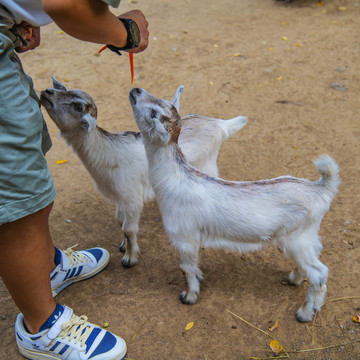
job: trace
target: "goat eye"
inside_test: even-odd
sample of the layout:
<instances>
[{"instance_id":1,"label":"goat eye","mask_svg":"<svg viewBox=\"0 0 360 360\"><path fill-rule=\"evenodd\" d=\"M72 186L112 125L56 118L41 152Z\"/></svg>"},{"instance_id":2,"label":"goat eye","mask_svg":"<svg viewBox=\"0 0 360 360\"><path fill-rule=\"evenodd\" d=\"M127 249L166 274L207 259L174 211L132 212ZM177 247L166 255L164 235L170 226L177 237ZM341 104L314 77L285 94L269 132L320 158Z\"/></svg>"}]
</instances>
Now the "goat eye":
<instances>
[{"instance_id":1,"label":"goat eye","mask_svg":"<svg viewBox=\"0 0 360 360\"><path fill-rule=\"evenodd\" d=\"M152 108L151 115L152 120L153 119L157 117L157 112L153 109Z\"/></svg>"},{"instance_id":2,"label":"goat eye","mask_svg":"<svg viewBox=\"0 0 360 360\"><path fill-rule=\"evenodd\" d=\"M84 111L83 110L83 105L79 103L75 103L73 104L75 111L80 112Z\"/></svg>"}]
</instances>

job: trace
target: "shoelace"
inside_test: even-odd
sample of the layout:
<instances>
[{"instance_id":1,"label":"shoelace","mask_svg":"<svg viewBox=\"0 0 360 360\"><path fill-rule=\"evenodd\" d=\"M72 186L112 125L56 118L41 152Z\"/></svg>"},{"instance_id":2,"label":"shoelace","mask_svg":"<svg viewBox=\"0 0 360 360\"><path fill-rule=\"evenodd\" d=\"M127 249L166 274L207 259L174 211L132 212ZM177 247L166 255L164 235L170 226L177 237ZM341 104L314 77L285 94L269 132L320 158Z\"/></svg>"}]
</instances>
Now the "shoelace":
<instances>
[{"instance_id":1,"label":"shoelace","mask_svg":"<svg viewBox=\"0 0 360 360\"><path fill-rule=\"evenodd\" d=\"M70 266L73 266L78 264L82 264L90 261L89 257L88 257L82 253L77 251L75 251L72 249L78 245L79 244L76 244L63 251L63 253L68 257Z\"/></svg>"},{"instance_id":2,"label":"shoelace","mask_svg":"<svg viewBox=\"0 0 360 360\"><path fill-rule=\"evenodd\" d=\"M67 339L70 343L70 341L74 340L74 344L80 343L80 347L84 347L87 340L93 330L95 325L88 322L87 317L83 315L81 316L76 316L74 313L71 318L66 323L62 324L62 330L59 335L60 338Z\"/></svg>"}]
</instances>

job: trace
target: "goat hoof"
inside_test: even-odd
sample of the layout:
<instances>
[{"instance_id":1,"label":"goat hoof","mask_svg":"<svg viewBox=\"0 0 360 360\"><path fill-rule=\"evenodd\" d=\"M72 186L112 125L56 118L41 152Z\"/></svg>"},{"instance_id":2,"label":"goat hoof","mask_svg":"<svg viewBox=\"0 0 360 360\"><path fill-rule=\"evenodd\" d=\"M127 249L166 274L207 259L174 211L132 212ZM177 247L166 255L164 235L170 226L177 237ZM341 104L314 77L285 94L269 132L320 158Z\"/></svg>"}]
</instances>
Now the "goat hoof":
<instances>
[{"instance_id":1,"label":"goat hoof","mask_svg":"<svg viewBox=\"0 0 360 360\"><path fill-rule=\"evenodd\" d=\"M184 304L189 305L195 304L197 300L197 296L195 295L191 296L190 294L187 294L184 290L180 295L179 297L181 302Z\"/></svg>"},{"instance_id":2,"label":"goat hoof","mask_svg":"<svg viewBox=\"0 0 360 360\"><path fill-rule=\"evenodd\" d=\"M121 262L123 267L128 268L132 268L134 266L139 262L137 261L131 261L131 259L127 258L124 257Z\"/></svg>"},{"instance_id":3,"label":"goat hoof","mask_svg":"<svg viewBox=\"0 0 360 360\"><path fill-rule=\"evenodd\" d=\"M296 316L297 321L302 322L300 323L310 322L312 321L315 314L315 309L309 314L305 312L302 308L300 308L297 313Z\"/></svg>"}]
</instances>

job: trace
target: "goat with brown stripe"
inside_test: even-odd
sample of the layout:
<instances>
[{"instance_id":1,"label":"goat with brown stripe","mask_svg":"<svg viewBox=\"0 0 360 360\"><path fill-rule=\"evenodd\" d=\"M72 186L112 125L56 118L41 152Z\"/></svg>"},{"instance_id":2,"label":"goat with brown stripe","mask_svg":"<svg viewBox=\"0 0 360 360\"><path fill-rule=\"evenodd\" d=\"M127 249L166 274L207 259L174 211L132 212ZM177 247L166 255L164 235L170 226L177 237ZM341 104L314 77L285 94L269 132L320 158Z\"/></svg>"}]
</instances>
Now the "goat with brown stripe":
<instances>
[{"instance_id":1,"label":"goat with brown stripe","mask_svg":"<svg viewBox=\"0 0 360 360\"><path fill-rule=\"evenodd\" d=\"M150 180L158 202L164 225L172 243L180 253L180 267L186 277L187 289L179 295L183 303L193 304L197 301L200 291L200 282L203 276L198 264L200 246L222 248L241 252L259 250L272 241L277 246L289 257L294 260L297 268L287 277L291 284L300 285L306 276L309 283L309 289L303 305L297 312L297 319L302 322L312 321L315 311L320 311L325 298L328 268L318 260L322 247L318 233L322 219L338 189L339 181L338 166L331 157L324 155L316 160L315 164L321 176L316 182L288 176L284 176L269 180L238 182L232 182L209 176L192 167L187 161L178 145L178 139L181 128L181 120L174 106L169 101L157 99L143 89L136 88L130 91L129 98L137 124L143 136L149 167Z\"/></svg>"}]
</instances>

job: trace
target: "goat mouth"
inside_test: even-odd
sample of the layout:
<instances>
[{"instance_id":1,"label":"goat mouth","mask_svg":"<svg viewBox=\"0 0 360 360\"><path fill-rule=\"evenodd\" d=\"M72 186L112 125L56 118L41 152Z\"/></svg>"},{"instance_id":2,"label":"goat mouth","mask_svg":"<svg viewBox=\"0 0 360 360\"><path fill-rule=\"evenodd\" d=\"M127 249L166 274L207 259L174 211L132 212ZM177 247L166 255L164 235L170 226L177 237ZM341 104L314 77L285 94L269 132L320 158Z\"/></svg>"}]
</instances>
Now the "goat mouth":
<instances>
[{"instance_id":1,"label":"goat mouth","mask_svg":"<svg viewBox=\"0 0 360 360\"><path fill-rule=\"evenodd\" d=\"M132 105L136 105L136 99L132 92L129 93L129 98L130 102Z\"/></svg>"},{"instance_id":2,"label":"goat mouth","mask_svg":"<svg viewBox=\"0 0 360 360\"><path fill-rule=\"evenodd\" d=\"M54 107L54 105L52 101L47 97L45 91L41 91L40 96L40 103L44 106L46 107L47 104L51 106L52 107Z\"/></svg>"}]
</instances>

